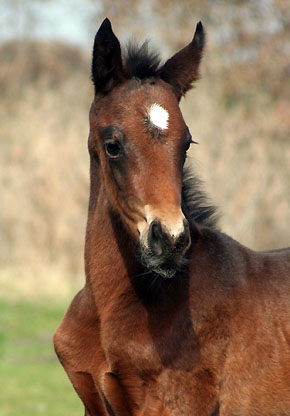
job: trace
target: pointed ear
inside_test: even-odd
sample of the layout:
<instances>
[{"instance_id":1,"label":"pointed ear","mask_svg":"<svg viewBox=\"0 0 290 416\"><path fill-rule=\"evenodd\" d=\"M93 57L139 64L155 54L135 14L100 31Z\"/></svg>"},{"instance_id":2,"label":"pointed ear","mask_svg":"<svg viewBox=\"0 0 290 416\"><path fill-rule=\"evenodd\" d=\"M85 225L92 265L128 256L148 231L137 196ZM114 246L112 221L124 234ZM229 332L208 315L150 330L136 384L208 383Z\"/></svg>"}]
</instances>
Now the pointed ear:
<instances>
[{"instance_id":1,"label":"pointed ear","mask_svg":"<svg viewBox=\"0 0 290 416\"><path fill-rule=\"evenodd\" d=\"M161 69L160 77L165 81L173 86L176 95L179 100L188 90L192 88L192 83L199 78L199 66L202 56L203 49L205 41L205 36L202 24L200 21L196 26L196 30L192 42L173 56L173 57L168 60Z\"/></svg>"},{"instance_id":2,"label":"pointed ear","mask_svg":"<svg viewBox=\"0 0 290 416\"><path fill-rule=\"evenodd\" d=\"M123 71L121 55L121 50L119 41L113 32L110 21L106 18L100 27L95 37L94 43L92 65L92 78L95 88L95 93L107 93L123 79Z\"/></svg>"}]
</instances>

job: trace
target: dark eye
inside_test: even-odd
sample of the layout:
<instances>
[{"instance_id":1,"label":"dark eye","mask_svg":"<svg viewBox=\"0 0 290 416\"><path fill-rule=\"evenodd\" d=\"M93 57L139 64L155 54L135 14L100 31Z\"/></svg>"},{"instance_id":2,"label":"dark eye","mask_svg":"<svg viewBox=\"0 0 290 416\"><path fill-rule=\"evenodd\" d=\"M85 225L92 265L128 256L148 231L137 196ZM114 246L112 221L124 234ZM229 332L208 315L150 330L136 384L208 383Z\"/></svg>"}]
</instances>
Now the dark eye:
<instances>
[{"instance_id":1,"label":"dark eye","mask_svg":"<svg viewBox=\"0 0 290 416\"><path fill-rule=\"evenodd\" d=\"M121 151L121 144L117 141L111 141L113 142L109 142L105 143L105 147L107 155L112 158L114 158L118 157Z\"/></svg>"}]
</instances>

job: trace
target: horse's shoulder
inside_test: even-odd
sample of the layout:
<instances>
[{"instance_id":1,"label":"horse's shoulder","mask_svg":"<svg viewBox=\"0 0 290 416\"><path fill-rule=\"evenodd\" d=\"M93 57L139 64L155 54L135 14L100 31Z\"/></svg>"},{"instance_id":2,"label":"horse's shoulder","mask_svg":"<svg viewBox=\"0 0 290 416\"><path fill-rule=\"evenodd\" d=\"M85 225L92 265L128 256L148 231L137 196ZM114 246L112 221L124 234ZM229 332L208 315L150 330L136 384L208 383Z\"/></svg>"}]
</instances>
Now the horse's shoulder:
<instances>
[{"instance_id":1,"label":"horse's shoulder","mask_svg":"<svg viewBox=\"0 0 290 416\"><path fill-rule=\"evenodd\" d=\"M58 355L71 355L72 351L77 351L81 349L89 349L93 343L89 340L94 339L95 343L99 338L100 333L99 322L96 309L93 304L93 300L88 290L84 288L77 293L70 305L53 337L54 346Z\"/></svg>"}]
</instances>

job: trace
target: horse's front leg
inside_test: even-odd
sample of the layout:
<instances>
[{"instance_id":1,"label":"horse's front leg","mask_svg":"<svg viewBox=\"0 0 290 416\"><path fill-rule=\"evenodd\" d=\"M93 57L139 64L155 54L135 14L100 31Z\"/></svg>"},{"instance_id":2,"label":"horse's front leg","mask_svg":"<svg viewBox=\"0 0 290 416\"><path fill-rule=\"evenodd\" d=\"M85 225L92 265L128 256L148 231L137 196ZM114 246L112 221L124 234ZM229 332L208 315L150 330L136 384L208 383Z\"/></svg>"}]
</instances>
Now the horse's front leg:
<instances>
[{"instance_id":1,"label":"horse's front leg","mask_svg":"<svg viewBox=\"0 0 290 416\"><path fill-rule=\"evenodd\" d=\"M133 414L130 408L131 406L129 398L123 388L117 377L111 372L105 372L101 378L101 388L104 399L105 404L109 415L132 416Z\"/></svg>"},{"instance_id":2,"label":"horse's front leg","mask_svg":"<svg viewBox=\"0 0 290 416\"><path fill-rule=\"evenodd\" d=\"M68 376L75 390L85 406L86 411L85 416L107 416L102 394L92 375L97 378L103 373L104 359L99 339L99 335L98 320L93 314L94 309L89 297L83 289L74 299L60 325L56 331L53 338L56 353Z\"/></svg>"},{"instance_id":3,"label":"horse's front leg","mask_svg":"<svg viewBox=\"0 0 290 416\"><path fill-rule=\"evenodd\" d=\"M100 392L97 390L92 377L89 373L85 373L72 371L67 368L65 368L68 376L75 390L82 401L85 407L85 416L107 416L107 413L104 407L103 401L100 396Z\"/></svg>"},{"instance_id":4,"label":"horse's front leg","mask_svg":"<svg viewBox=\"0 0 290 416\"><path fill-rule=\"evenodd\" d=\"M57 332L54 338L55 349L59 359L65 370L75 390L82 401L85 407L85 416L107 416L107 414L101 392L95 384L92 376L89 372L85 371L83 366L79 366L79 370L75 364L74 354L77 351L63 351L62 346L58 338L59 334Z\"/></svg>"}]
</instances>

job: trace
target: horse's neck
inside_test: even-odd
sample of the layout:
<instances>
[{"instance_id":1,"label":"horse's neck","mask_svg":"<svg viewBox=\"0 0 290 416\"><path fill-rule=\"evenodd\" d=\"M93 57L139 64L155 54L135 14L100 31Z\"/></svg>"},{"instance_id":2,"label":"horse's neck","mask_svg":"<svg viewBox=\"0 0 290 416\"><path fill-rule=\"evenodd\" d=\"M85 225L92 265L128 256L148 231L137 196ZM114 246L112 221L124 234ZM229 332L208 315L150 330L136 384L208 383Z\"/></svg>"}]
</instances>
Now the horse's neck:
<instances>
[{"instance_id":1,"label":"horse's neck","mask_svg":"<svg viewBox=\"0 0 290 416\"><path fill-rule=\"evenodd\" d=\"M91 288L99 306L113 293L117 293L124 290L125 286L129 286L129 281L128 277L130 266L133 267L134 254L130 252L131 241L131 237L120 230L120 225L117 219L110 213L110 205L103 184L99 183L98 191L91 188L91 193L94 192L90 199L86 238L85 249L85 263L87 286ZM126 247L126 251L122 250L122 246Z\"/></svg>"}]
</instances>

